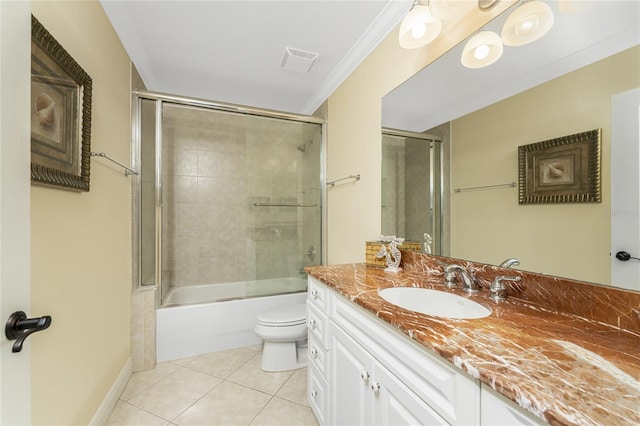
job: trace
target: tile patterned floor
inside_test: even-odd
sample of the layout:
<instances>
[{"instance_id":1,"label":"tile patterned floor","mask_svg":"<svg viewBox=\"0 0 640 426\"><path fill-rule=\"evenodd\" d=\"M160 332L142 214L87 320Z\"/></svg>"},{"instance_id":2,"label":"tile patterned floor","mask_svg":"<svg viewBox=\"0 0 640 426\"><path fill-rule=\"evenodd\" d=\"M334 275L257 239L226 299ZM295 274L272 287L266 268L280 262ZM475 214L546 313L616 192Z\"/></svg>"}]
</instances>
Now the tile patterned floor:
<instances>
[{"instance_id":1,"label":"tile patterned floor","mask_svg":"<svg viewBox=\"0 0 640 426\"><path fill-rule=\"evenodd\" d=\"M318 425L306 399L307 369L301 369L292 371L268 373L260 370L261 354L261 345L212 353L158 364L154 370L133 374L124 390L106 425L225 425L297 425Z\"/></svg>"}]
</instances>

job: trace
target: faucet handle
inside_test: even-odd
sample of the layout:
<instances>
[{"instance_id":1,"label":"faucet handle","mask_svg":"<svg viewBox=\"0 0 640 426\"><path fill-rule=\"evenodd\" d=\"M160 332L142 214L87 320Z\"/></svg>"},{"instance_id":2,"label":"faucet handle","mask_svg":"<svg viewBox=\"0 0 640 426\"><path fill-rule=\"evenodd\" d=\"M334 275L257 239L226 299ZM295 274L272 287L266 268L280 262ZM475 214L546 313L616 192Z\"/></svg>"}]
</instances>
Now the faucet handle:
<instances>
[{"instance_id":1,"label":"faucet handle","mask_svg":"<svg viewBox=\"0 0 640 426\"><path fill-rule=\"evenodd\" d=\"M450 288L454 288L457 287L456 279L456 275L455 271L451 270L447 270L446 267L444 273L445 285Z\"/></svg>"},{"instance_id":2,"label":"faucet handle","mask_svg":"<svg viewBox=\"0 0 640 426\"><path fill-rule=\"evenodd\" d=\"M456 269L459 268L459 265L453 264L446 264L442 263L441 266L443 267L444 273L445 285L450 288L454 288L457 287L456 274Z\"/></svg>"},{"instance_id":3,"label":"faucet handle","mask_svg":"<svg viewBox=\"0 0 640 426\"><path fill-rule=\"evenodd\" d=\"M507 299L506 292L506 287L502 281L518 282L521 280L520 276L497 276L493 281L490 287L490 298L496 302L497 302Z\"/></svg>"}]
</instances>

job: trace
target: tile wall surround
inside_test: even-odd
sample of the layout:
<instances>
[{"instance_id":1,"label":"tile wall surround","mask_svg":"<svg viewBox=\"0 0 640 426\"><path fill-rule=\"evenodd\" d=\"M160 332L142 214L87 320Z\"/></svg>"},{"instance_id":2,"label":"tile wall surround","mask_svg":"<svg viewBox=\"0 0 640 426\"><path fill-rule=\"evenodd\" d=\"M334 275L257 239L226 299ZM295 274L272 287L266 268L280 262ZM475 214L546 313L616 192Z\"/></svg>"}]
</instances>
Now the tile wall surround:
<instances>
[{"instance_id":1,"label":"tile wall surround","mask_svg":"<svg viewBox=\"0 0 640 426\"><path fill-rule=\"evenodd\" d=\"M155 368L156 362L156 297L157 289L154 285L153 287L142 287L133 291L131 297L131 348L132 368L134 373L149 370Z\"/></svg>"},{"instance_id":2,"label":"tile wall surround","mask_svg":"<svg viewBox=\"0 0 640 426\"><path fill-rule=\"evenodd\" d=\"M304 254L312 244L320 254L320 209L302 209L282 207L254 207L253 203L274 203L319 202L319 147L321 142L318 127L313 125L190 108L172 107L165 109L163 120L163 284L167 282L172 286L220 283L298 275L305 261ZM318 229L313 233L304 228L317 226L308 223L306 215L317 215ZM296 148L304 143L314 146L304 152Z\"/></svg>"},{"instance_id":3,"label":"tile wall surround","mask_svg":"<svg viewBox=\"0 0 640 426\"><path fill-rule=\"evenodd\" d=\"M402 251L402 267L408 271L423 272L436 276L443 275L442 264L455 263L475 272L481 287L488 289L494 278L499 275L520 276L522 280L518 283L505 282L508 296L543 306L550 310L579 316L591 320L640 333L640 292L535 273L445 257L432 256Z\"/></svg>"}]
</instances>

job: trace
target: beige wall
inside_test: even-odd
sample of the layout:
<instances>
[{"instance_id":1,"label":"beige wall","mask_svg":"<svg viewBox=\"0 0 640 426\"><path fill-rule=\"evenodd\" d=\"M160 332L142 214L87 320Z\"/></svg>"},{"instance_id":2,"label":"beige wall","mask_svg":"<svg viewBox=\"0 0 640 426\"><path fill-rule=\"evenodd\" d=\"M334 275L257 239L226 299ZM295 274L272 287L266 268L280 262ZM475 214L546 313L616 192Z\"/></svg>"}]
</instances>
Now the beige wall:
<instances>
[{"instance_id":1,"label":"beige wall","mask_svg":"<svg viewBox=\"0 0 640 426\"><path fill-rule=\"evenodd\" d=\"M518 146L594 129L602 128L602 204L586 204L518 205L518 190L514 188L452 193L452 256L487 263L496 264L509 257L520 258L522 269L601 283L610 283L610 166L610 99L611 95L640 86L640 48L637 47L564 76L452 122L452 188L503 183L518 180Z\"/></svg>"},{"instance_id":2,"label":"beige wall","mask_svg":"<svg viewBox=\"0 0 640 426\"><path fill-rule=\"evenodd\" d=\"M32 186L31 196L32 256L32 313L51 315L53 320L50 329L31 338L28 344L32 344L32 419L34 424L80 425L89 422L130 356L129 330L131 279L131 236L130 181L119 168L102 159L91 159L91 190L86 194L42 187ZM32 12L93 79L92 126L91 142L93 151L103 151L126 164L130 160L130 62L98 1L67 2L57 1L36 2L32 3Z\"/></svg>"},{"instance_id":3,"label":"beige wall","mask_svg":"<svg viewBox=\"0 0 640 426\"><path fill-rule=\"evenodd\" d=\"M514 1L503 1L489 12L481 13L475 9L460 19L464 23L445 22L441 36L425 48L406 50L399 47L396 27L330 97L327 103L328 135L327 150L327 181L359 173L362 177L358 182L342 184L328 189L328 213L327 218L328 264L356 262L364 262L365 250L365 241L375 239L381 234L381 98L390 91L507 8Z\"/></svg>"}]
</instances>

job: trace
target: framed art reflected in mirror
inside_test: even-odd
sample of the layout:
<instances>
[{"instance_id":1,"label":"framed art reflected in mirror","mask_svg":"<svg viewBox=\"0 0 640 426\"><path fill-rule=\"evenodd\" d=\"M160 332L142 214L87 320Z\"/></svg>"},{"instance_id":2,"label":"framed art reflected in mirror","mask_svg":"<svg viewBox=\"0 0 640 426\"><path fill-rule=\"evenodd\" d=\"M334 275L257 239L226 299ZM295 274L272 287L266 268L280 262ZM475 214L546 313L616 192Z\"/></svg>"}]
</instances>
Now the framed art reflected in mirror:
<instances>
[{"instance_id":1,"label":"framed art reflected in mirror","mask_svg":"<svg viewBox=\"0 0 640 426\"><path fill-rule=\"evenodd\" d=\"M33 183L79 191L89 191L90 171L91 99L92 89L92 79L44 27L36 18L32 16L31 71L31 179Z\"/></svg>"},{"instance_id":2,"label":"framed art reflected in mirror","mask_svg":"<svg viewBox=\"0 0 640 426\"><path fill-rule=\"evenodd\" d=\"M518 147L519 167L519 204L584 203L601 203L601 129L597 129Z\"/></svg>"}]
</instances>

